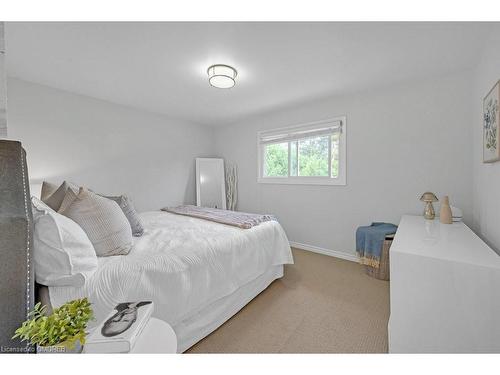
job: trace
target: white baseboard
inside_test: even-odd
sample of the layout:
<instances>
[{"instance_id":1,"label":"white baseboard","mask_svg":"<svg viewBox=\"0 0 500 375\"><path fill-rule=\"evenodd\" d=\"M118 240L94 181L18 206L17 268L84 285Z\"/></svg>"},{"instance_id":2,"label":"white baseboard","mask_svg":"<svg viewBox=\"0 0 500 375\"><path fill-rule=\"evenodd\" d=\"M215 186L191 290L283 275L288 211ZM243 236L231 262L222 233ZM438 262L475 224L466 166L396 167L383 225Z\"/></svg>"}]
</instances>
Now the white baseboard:
<instances>
[{"instance_id":1,"label":"white baseboard","mask_svg":"<svg viewBox=\"0 0 500 375\"><path fill-rule=\"evenodd\" d=\"M342 259L355 262L359 262L359 259L357 255L347 253L339 251L323 248L311 245L304 244L292 241L289 241L291 247L294 247L300 249L317 253L325 255L331 256Z\"/></svg>"}]
</instances>

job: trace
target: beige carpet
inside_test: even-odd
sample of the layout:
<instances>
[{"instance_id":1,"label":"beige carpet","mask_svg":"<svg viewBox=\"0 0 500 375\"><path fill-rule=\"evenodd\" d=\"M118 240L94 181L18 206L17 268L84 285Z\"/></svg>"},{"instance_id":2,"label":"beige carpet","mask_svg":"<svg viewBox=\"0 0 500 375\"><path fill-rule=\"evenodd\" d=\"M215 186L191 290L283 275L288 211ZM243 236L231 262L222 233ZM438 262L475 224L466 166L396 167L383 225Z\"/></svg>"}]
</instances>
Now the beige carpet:
<instances>
[{"instance_id":1,"label":"beige carpet","mask_svg":"<svg viewBox=\"0 0 500 375\"><path fill-rule=\"evenodd\" d=\"M301 250L293 249L295 264L285 267L285 276L272 284L238 313L210 335L188 350L188 353L380 353L387 352L387 325L389 314L389 283L372 278L364 274L362 266L352 262Z\"/></svg>"}]
</instances>

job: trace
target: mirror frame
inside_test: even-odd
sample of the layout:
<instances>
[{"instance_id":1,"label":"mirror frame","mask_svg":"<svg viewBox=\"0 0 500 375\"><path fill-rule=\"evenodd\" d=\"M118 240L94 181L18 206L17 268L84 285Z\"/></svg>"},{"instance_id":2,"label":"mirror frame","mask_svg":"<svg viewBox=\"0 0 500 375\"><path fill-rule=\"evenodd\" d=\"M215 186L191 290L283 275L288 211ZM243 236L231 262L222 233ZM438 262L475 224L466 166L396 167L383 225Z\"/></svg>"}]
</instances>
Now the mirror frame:
<instances>
[{"instance_id":1,"label":"mirror frame","mask_svg":"<svg viewBox=\"0 0 500 375\"><path fill-rule=\"evenodd\" d=\"M226 196L225 178L224 159L218 158L196 158L196 205L201 207L200 186L200 162L210 162L220 164L220 168L222 172L221 185L222 183L222 198L221 196L222 203L222 207L219 208L226 210L227 209Z\"/></svg>"}]
</instances>

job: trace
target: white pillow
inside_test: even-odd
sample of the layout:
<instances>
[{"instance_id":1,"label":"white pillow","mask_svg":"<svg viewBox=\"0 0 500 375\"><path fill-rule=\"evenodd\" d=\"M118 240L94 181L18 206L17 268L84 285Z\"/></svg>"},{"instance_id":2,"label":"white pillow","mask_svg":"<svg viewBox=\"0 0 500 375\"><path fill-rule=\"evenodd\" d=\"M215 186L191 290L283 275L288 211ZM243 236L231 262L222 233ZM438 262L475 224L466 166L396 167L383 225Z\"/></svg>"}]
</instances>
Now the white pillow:
<instances>
[{"instance_id":1,"label":"white pillow","mask_svg":"<svg viewBox=\"0 0 500 375\"><path fill-rule=\"evenodd\" d=\"M33 195L31 198L32 208L32 212L35 222L37 218L44 215L48 212L52 212L54 213L56 212L45 203Z\"/></svg>"},{"instance_id":2,"label":"white pillow","mask_svg":"<svg viewBox=\"0 0 500 375\"><path fill-rule=\"evenodd\" d=\"M35 197L32 197L32 203L34 222L34 260L36 281L41 284L49 286L82 286L87 278L93 274L97 268L97 257L92 244L83 230L77 223L62 215L57 213Z\"/></svg>"}]
</instances>

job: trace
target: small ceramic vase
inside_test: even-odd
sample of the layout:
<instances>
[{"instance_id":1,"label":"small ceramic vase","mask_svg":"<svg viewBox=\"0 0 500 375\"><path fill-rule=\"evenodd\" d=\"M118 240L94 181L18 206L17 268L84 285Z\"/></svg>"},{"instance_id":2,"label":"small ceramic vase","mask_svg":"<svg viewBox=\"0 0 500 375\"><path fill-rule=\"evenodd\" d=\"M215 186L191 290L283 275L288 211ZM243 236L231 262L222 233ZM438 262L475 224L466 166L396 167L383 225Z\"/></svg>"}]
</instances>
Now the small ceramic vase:
<instances>
[{"instance_id":1,"label":"small ceramic vase","mask_svg":"<svg viewBox=\"0 0 500 375\"><path fill-rule=\"evenodd\" d=\"M452 214L448 196L444 196L441 203L440 216L440 222L443 224L452 224L453 220L452 219Z\"/></svg>"}]
</instances>

